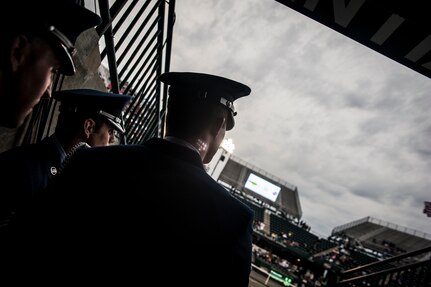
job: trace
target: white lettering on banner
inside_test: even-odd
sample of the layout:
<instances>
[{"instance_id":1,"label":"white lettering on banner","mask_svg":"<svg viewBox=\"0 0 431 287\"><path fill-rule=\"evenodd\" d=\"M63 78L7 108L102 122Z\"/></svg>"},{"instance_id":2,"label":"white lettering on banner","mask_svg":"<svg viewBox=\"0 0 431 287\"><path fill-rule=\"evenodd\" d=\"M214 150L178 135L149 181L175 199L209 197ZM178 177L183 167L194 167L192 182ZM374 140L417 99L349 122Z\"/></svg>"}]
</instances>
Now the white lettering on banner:
<instances>
[{"instance_id":1,"label":"white lettering on banner","mask_svg":"<svg viewBox=\"0 0 431 287\"><path fill-rule=\"evenodd\" d=\"M385 42L394 31L403 23L405 19L395 14L392 14L388 19L380 28L374 35L371 39L374 43L381 45Z\"/></svg>"},{"instance_id":2,"label":"white lettering on banner","mask_svg":"<svg viewBox=\"0 0 431 287\"><path fill-rule=\"evenodd\" d=\"M357 13L363 4L364 4L365 0L351 0L347 6L345 4L346 0L333 0L334 15L334 19L336 23L344 27L347 27L353 18Z\"/></svg>"},{"instance_id":3,"label":"white lettering on banner","mask_svg":"<svg viewBox=\"0 0 431 287\"><path fill-rule=\"evenodd\" d=\"M406 55L405 58L409 59L411 61L416 62L421 58L431 51L431 35L429 35L421 42ZM422 66L430 70L431 70L431 62L429 62L422 65Z\"/></svg>"},{"instance_id":4,"label":"white lettering on banner","mask_svg":"<svg viewBox=\"0 0 431 287\"><path fill-rule=\"evenodd\" d=\"M314 10L316 7L319 1L320 0L307 0L304 4L304 8L305 8L311 11L315 11Z\"/></svg>"},{"instance_id":5,"label":"white lettering on banner","mask_svg":"<svg viewBox=\"0 0 431 287\"><path fill-rule=\"evenodd\" d=\"M350 38L355 39L377 51L387 56L404 64L408 65L407 60L418 65L414 69L430 77L430 74L423 70L422 67L431 72L431 61L424 63L419 62L431 52L431 33L418 43L412 41L412 34L419 35L423 35L426 29L431 30L427 26L418 26L421 22L414 19L404 18L396 13L390 13L392 7L388 7L387 11L380 11L381 7L376 3L380 0L368 0L367 5L363 5L367 0L331 0L333 1L305 0L304 2L297 0L275 0L342 33ZM367 24L369 19L365 18L369 15L376 16L381 15L381 19L371 23L384 23L375 29L375 33L371 35L372 31ZM363 25L365 29L360 35L361 27L355 27L349 30L349 26L354 18L361 9L367 9L360 14L363 19L358 19L361 21L354 21L355 25ZM397 35L396 40L402 39L394 45L401 45L392 50L390 46L384 46L393 35ZM388 51L394 52L399 51L405 51L405 55L399 53L398 55L388 53ZM409 30L398 28L408 23ZM318 5L327 6L320 9L316 9ZM379 45L382 49L377 48L370 43ZM333 14L326 13L333 10ZM417 32L410 27L416 28ZM371 33L367 36L365 33Z\"/></svg>"}]
</instances>

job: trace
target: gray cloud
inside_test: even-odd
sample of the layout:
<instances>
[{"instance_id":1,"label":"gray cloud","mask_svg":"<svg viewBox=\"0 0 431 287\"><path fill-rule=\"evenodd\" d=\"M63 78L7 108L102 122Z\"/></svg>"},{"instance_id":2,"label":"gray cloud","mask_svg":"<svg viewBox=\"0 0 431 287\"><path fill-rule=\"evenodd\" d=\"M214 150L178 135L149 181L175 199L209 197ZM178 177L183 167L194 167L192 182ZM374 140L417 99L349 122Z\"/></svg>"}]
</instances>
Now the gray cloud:
<instances>
[{"instance_id":1,"label":"gray cloud","mask_svg":"<svg viewBox=\"0 0 431 287\"><path fill-rule=\"evenodd\" d=\"M222 75L248 84L252 89L251 96L237 101L238 114L235 129L225 134L235 142L235 155L298 187L304 218L315 232L328 235L334 227L363 217L370 216L399 225L431 233L431 221L422 212L424 200L430 200L431 180L429 173L431 165L431 120L429 116L431 80L325 27L274 1L237 1L221 0L213 1L183 0L176 3L177 17L175 27L171 70L199 71Z\"/></svg>"}]
</instances>

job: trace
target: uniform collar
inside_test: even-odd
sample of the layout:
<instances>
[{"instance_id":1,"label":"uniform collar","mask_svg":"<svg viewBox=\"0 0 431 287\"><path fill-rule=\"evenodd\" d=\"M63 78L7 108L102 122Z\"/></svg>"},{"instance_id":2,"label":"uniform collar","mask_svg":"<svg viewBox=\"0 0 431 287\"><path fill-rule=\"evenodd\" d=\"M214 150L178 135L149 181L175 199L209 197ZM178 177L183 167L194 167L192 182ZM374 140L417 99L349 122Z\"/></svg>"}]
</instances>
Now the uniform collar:
<instances>
[{"instance_id":1,"label":"uniform collar","mask_svg":"<svg viewBox=\"0 0 431 287\"><path fill-rule=\"evenodd\" d=\"M159 138L152 138L145 143L145 146L158 151L162 153L167 156L175 158L182 161L187 162L203 170L206 170L202 162L202 158L195 148L191 148L186 145L175 143L170 140L163 139Z\"/></svg>"},{"instance_id":2,"label":"uniform collar","mask_svg":"<svg viewBox=\"0 0 431 287\"><path fill-rule=\"evenodd\" d=\"M53 143L56 147L60 154L61 163L62 162L63 162L67 155L66 151L65 150L59 141L55 134L54 134L50 136L50 137Z\"/></svg>"},{"instance_id":3,"label":"uniform collar","mask_svg":"<svg viewBox=\"0 0 431 287\"><path fill-rule=\"evenodd\" d=\"M172 136L166 136L165 138L164 136L164 140L186 147L198 153L200 157L200 154L196 147L195 147L190 143L180 138Z\"/></svg>"}]
</instances>

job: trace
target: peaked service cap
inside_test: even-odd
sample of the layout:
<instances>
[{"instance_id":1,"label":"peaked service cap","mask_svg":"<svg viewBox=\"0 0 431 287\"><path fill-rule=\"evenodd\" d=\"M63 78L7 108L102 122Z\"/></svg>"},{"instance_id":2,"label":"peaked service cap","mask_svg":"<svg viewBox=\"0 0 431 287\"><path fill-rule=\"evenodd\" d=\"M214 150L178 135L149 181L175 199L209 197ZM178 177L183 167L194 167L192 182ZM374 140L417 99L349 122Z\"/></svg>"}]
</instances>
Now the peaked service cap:
<instances>
[{"instance_id":1,"label":"peaked service cap","mask_svg":"<svg viewBox=\"0 0 431 287\"><path fill-rule=\"evenodd\" d=\"M226 130L231 130L235 124L234 117L237 113L234 106L233 102L241 97L247 96L251 93L251 89L248 86L230 79L215 75L201 73L187 72L167 72L159 76L159 80L164 83L170 85L169 91L169 95L175 97L179 96L211 101L225 106L229 112L229 117L227 120Z\"/></svg>"},{"instance_id":2,"label":"peaked service cap","mask_svg":"<svg viewBox=\"0 0 431 287\"><path fill-rule=\"evenodd\" d=\"M75 65L72 57L76 51L74 46L77 38L82 32L101 23L101 18L95 13L78 4L76 0L14 0L12 1L4 1L0 4L1 16L0 25L7 26L0 29L5 29L14 30L19 32L32 31L46 38L51 44L60 61L60 72L66 75L73 75L75 72Z\"/></svg>"},{"instance_id":3,"label":"peaked service cap","mask_svg":"<svg viewBox=\"0 0 431 287\"><path fill-rule=\"evenodd\" d=\"M120 132L124 134L124 128L122 124L122 114L123 110L132 97L128 95L116 94L90 89L73 89L69 90L64 90L53 92L53 98L61 102L60 108L60 112L85 113L93 113L102 116Z\"/></svg>"}]
</instances>

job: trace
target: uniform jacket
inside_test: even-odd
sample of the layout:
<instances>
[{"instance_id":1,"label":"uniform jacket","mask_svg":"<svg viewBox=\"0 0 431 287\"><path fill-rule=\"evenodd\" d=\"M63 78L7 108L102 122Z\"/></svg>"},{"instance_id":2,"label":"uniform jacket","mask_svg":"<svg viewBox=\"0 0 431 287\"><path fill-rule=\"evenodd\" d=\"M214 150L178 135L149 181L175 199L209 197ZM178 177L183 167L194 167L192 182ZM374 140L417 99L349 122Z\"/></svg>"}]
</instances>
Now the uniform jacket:
<instances>
[{"instance_id":1,"label":"uniform jacket","mask_svg":"<svg viewBox=\"0 0 431 287\"><path fill-rule=\"evenodd\" d=\"M11 221L22 212L26 212L37 196L44 192L48 186L58 175L64 166L77 149L85 147L89 147L86 143L81 142L74 146L67 155L63 148L54 135L44 139L38 143L21 146L14 148L0 154L0 181L2 185L0 192L0 229L9 225Z\"/></svg>"},{"instance_id":2,"label":"uniform jacket","mask_svg":"<svg viewBox=\"0 0 431 287\"><path fill-rule=\"evenodd\" d=\"M95 266L113 276L121 274L123 278L134 278L138 283L151 276L160 282L158 286L247 286L251 265L252 223L254 212L233 197L207 174L198 153L188 148L160 139L153 139L142 145L99 147L77 152L56 182L48 197L43 203L44 219L37 218L37 233L49 237L51 243L44 251L45 258L50 247L55 249L53 262L63 262L65 267L70 262L79 261L84 271Z\"/></svg>"},{"instance_id":3,"label":"uniform jacket","mask_svg":"<svg viewBox=\"0 0 431 287\"><path fill-rule=\"evenodd\" d=\"M38 193L45 189L57 172L61 163L62 155L60 149L51 136L36 144L26 145L14 148L0 154L0 180L2 187L0 191L0 227L6 225L14 214L26 206L36 197Z\"/></svg>"}]
</instances>

